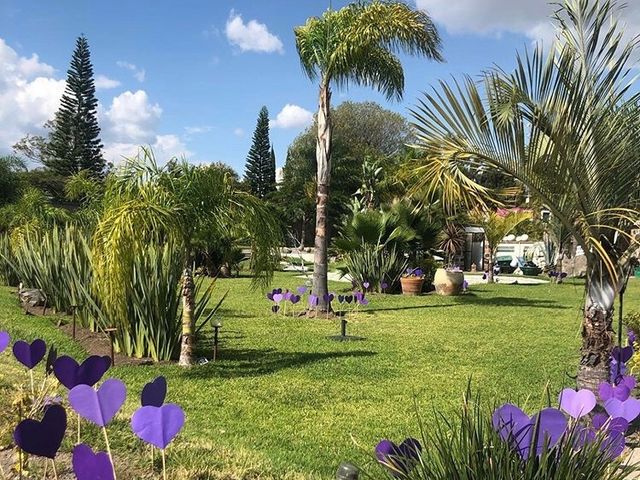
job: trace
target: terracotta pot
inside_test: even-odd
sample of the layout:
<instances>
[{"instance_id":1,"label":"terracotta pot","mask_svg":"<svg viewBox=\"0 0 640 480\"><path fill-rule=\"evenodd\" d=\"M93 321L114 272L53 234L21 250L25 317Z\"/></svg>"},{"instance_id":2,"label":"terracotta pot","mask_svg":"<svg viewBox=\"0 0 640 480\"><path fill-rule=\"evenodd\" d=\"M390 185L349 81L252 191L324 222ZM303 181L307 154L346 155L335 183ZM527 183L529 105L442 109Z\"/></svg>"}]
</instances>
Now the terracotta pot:
<instances>
[{"instance_id":1,"label":"terracotta pot","mask_svg":"<svg viewBox=\"0 0 640 480\"><path fill-rule=\"evenodd\" d=\"M436 292L440 295L448 296L453 295L458 295L463 291L464 277L464 272L458 272L448 271L442 268L436 270L434 278L434 284Z\"/></svg>"},{"instance_id":2,"label":"terracotta pot","mask_svg":"<svg viewBox=\"0 0 640 480\"><path fill-rule=\"evenodd\" d=\"M420 295L422 291L424 280L424 278L420 277L401 277L400 282L401 280L402 293L405 295Z\"/></svg>"}]
</instances>

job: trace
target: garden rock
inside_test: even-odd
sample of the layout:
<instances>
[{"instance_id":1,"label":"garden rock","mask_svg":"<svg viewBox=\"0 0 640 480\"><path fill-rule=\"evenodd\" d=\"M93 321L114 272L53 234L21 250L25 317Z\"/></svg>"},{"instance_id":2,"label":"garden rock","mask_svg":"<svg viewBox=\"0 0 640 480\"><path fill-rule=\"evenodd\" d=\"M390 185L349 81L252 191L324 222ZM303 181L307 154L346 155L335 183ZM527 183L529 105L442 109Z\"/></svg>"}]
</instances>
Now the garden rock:
<instances>
[{"instance_id":1,"label":"garden rock","mask_svg":"<svg viewBox=\"0 0 640 480\"><path fill-rule=\"evenodd\" d=\"M18 292L20 300L23 305L27 305L33 307L44 306L46 301L46 297L42 291L38 289L23 289Z\"/></svg>"}]
</instances>

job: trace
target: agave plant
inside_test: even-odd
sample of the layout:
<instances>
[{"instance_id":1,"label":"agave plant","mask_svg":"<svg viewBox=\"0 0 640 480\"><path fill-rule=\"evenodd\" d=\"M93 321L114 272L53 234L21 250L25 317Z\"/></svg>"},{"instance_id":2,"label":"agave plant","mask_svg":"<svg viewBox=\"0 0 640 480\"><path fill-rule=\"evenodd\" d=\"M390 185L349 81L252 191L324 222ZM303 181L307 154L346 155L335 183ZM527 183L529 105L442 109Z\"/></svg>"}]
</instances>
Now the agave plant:
<instances>
[{"instance_id":1,"label":"agave plant","mask_svg":"<svg viewBox=\"0 0 640 480\"><path fill-rule=\"evenodd\" d=\"M554 16L559 40L553 49L539 47L516 58L516 69L512 73L495 68L485 73L480 83L467 77L463 82L441 83L440 88L426 94L413 111L414 123L418 137L417 146L425 155L410 165L415 188L426 194L440 194L446 207L482 205L492 193L474 181L470 173L487 165L515 178L546 206L571 234L587 257L586 301L584 307L582 357L578 373L578 384L594 390L607 377L612 340L612 316L616 294L624 288L631 259L639 240L632 232L640 223L640 94L631 89L634 81L629 76L636 66L638 39L625 40L625 33L616 19L617 1L565 0Z\"/></svg>"},{"instance_id":2,"label":"agave plant","mask_svg":"<svg viewBox=\"0 0 640 480\"><path fill-rule=\"evenodd\" d=\"M141 149L139 156L128 160L115 171L106 186L102 209L94 234L92 248L95 271L94 286L106 315L114 320L116 328L125 332L129 329L127 314L130 307L128 291L130 279L134 276L138 258L151 249L167 244L172 245L171 258L164 260L172 266L166 267L165 274L178 275L177 265L181 266L180 271L188 270L183 277L188 280L195 238L204 235L245 237L252 248L251 264L255 274L255 281L268 281L275 266L275 259L281 236L280 224L265 203L247 193L237 190L228 174L219 169L198 167L174 159L162 167L158 165L150 149ZM179 362L185 366L194 363L193 349L196 318L188 315L194 302L193 288L184 290L182 311L186 316L183 322L182 341L185 345ZM164 278L162 291L167 294L172 281ZM167 321L174 321L170 314Z\"/></svg>"}]
</instances>

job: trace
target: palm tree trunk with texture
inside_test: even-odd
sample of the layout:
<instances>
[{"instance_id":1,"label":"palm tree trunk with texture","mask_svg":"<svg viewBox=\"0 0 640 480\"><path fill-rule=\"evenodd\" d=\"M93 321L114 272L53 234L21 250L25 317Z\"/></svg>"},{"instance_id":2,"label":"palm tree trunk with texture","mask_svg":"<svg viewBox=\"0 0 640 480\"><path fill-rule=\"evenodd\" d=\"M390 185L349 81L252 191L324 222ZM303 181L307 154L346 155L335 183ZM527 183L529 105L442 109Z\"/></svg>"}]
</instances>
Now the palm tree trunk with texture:
<instances>
[{"instance_id":1,"label":"palm tree trunk with texture","mask_svg":"<svg viewBox=\"0 0 640 480\"><path fill-rule=\"evenodd\" d=\"M183 301L182 320L182 338L179 365L184 366L194 365L194 350L195 336L194 332L195 328L194 321L195 299L195 286L191 270L188 266L184 270L182 282L182 297Z\"/></svg>"},{"instance_id":2,"label":"palm tree trunk with texture","mask_svg":"<svg viewBox=\"0 0 640 480\"><path fill-rule=\"evenodd\" d=\"M612 326L614 306L616 295L615 283L610 277L603 265L599 263L596 268L591 269L587 276L587 294L583 314L581 360L578 370L577 383L579 389L586 388L597 394L600 383L609 380L610 374L610 362L611 352L614 345L614 334Z\"/></svg>"},{"instance_id":3,"label":"palm tree trunk with texture","mask_svg":"<svg viewBox=\"0 0 640 480\"><path fill-rule=\"evenodd\" d=\"M327 311L327 308L323 296L328 293L327 276L327 244L328 240L327 236L328 218L327 214L328 206L331 165L331 134L330 101L331 93L328 81L323 79L320 86L317 122L318 126L316 148L317 173L316 216L313 286L313 294L317 295L319 299L318 311Z\"/></svg>"}]
</instances>

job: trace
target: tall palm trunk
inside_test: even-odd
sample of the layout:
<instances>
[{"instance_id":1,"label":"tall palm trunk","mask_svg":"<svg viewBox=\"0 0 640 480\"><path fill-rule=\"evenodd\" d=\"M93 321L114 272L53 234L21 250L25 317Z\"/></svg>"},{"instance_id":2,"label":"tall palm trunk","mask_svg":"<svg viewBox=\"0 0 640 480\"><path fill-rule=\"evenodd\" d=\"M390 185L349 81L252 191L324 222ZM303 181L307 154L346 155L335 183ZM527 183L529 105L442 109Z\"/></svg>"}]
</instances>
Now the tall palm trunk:
<instances>
[{"instance_id":1,"label":"tall palm trunk","mask_svg":"<svg viewBox=\"0 0 640 480\"><path fill-rule=\"evenodd\" d=\"M484 247L484 259L486 268L488 268L487 273L487 279L488 283L494 283L494 272L493 249L487 238L485 236Z\"/></svg>"},{"instance_id":2,"label":"tall palm trunk","mask_svg":"<svg viewBox=\"0 0 640 480\"><path fill-rule=\"evenodd\" d=\"M587 281L587 294L583 314L581 359L577 379L578 388L586 388L596 393L600 383L609 379L610 357L614 342L612 323L616 290L614 282L610 277L603 265L599 262L588 272Z\"/></svg>"},{"instance_id":3,"label":"tall palm trunk","mask_svg":"<svg viewBox=\"0 0 640 480\"><path fill-rule=\"evenodd\" d=\"M195 363L194 354L194 349L195 337L194 332L195 328L194 321L195 299L195 286L191 269L188 267L184 269L182 284L183 309L182 314L182 339L179 363L182 366L188 366Z\"/></svg>"},{"instance_id":4,"label":"tall palm trunk","mask_svg":"<svg viewBox=\"0 0 640 480\"><path fill-rule=\"evenodd\" d=\"M328 293L327 278L327 246L328 240L327 236L328 218L327 214L328 206L331 165L331 132L332 128L330 114L330 100L331 94L328 79L323 78L320 85L317 121L318 126L316 148L317 174L316 217L313 286L313 293L319 297L319 309L326 312L327 306L322 298Z\"/></svg>"}]
</instances>

